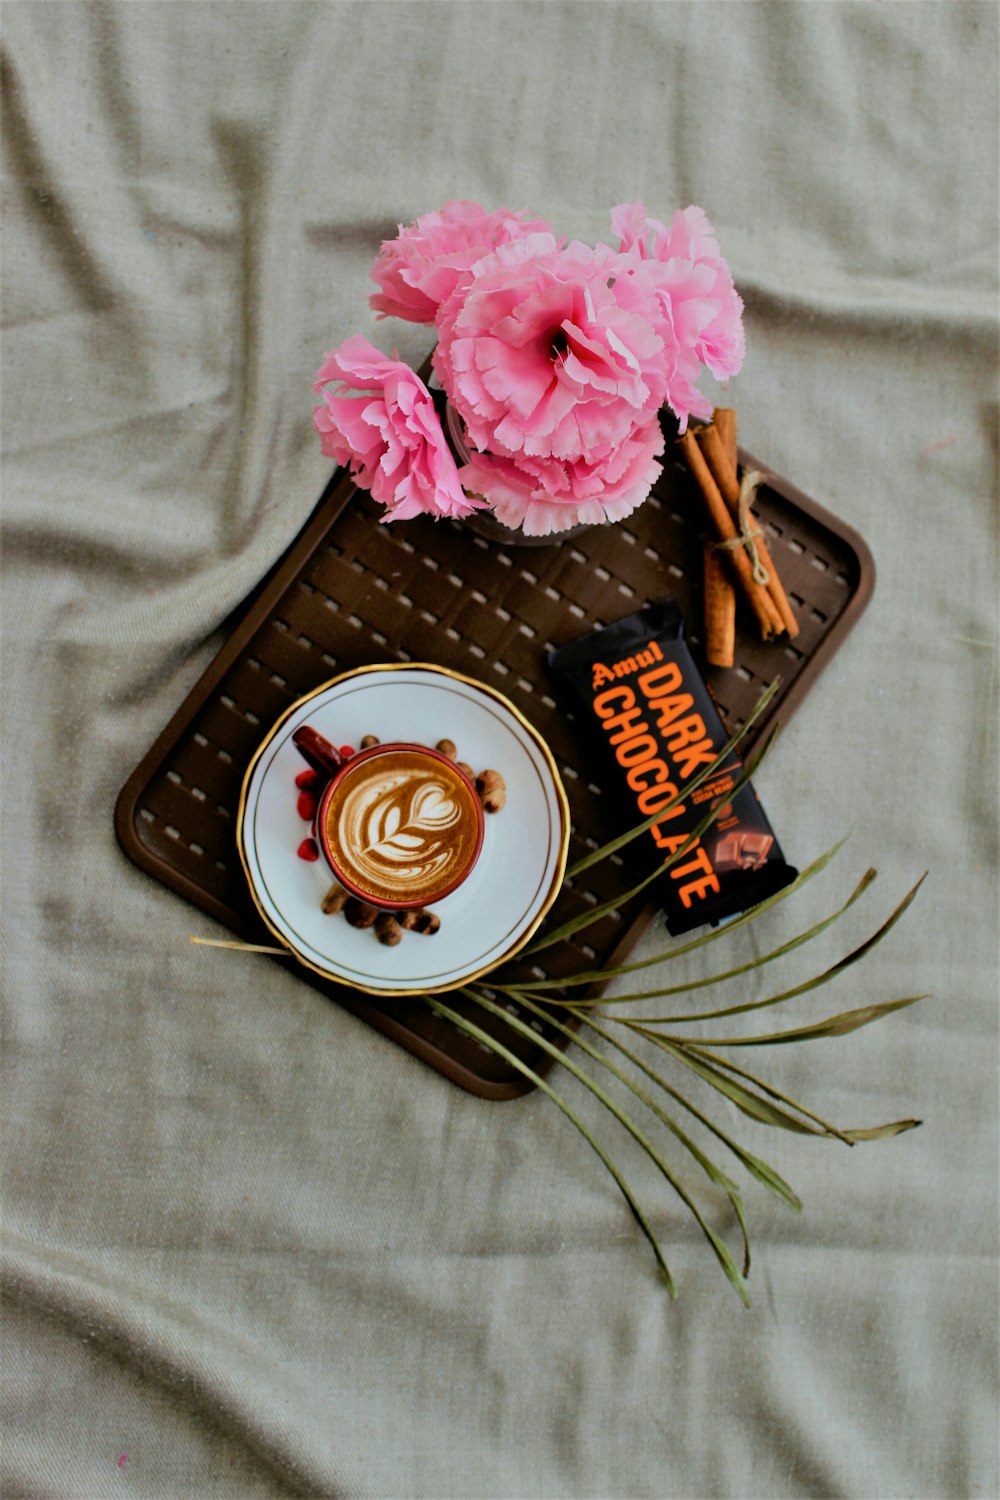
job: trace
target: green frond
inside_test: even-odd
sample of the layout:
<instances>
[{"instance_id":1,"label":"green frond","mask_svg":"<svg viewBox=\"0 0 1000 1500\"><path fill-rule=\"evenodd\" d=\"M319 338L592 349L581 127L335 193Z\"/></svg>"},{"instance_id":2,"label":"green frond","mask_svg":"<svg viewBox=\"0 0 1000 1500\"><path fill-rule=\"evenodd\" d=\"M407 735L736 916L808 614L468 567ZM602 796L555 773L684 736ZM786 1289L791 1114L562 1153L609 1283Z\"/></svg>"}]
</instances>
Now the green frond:
<instances>
[{"instance_id":1,"label":"green frond","mask_svg":"<svg viewBox=\"0 0 1000 1500\"><path fill-rule=\"evenodd\" d=\"M671 1298L676 1297L676 1285L659 1241L642 1207L621 1171L590 1129L569 1104L548 1081L497 1039L473 1023L435 996L427 996L427 1005L466 1034L487 1047L525 1077L554 1103L588 1143L614 1180L652 1249Z\"/></svg>"},{"instance_id":2,"label":"green frond","mask_svg":"<svg viewBox=\"0 0 1000 1500\"><path fill-rule=\"evenodd\" d=\"M763 915L792 895L826 867L847 841L842 839L822 856L814 861L791 882L739 916L694 938L641 960L579 972L566 978L518 982L518 992L544 993L580 985L601 983L663 963L708 946ZM827 918L772 952L741 967L654 992L660 996L686 992L725 980L782 956L816 936L840 917L867 888L877 875L874 869L869 869L846 902ZM491 983L491 988L505 990L507 986ZM583 1004L604 1003L587 1000Z\"/></svg>"},{"instance_id":3,"label":"green frond","mask_svg":"<svg viewBox=\"0 0 1000 1500\"><path fill-rule=\"evenodd\" d=\"M693 1216L712 1248L729 1279L744 1301L748 1301L739 1271L725 1242L708 1223L690 1191L672 1169L648 1136L613 1096L561 1049L504 1007L491 1000L479 990L469 987L461 992L488 1012L498 1017L547 1053L590 1091L644 1151ZM591 1048L591 1054L606 1068L608 1062Z\"/></svg>"}]
</instances>

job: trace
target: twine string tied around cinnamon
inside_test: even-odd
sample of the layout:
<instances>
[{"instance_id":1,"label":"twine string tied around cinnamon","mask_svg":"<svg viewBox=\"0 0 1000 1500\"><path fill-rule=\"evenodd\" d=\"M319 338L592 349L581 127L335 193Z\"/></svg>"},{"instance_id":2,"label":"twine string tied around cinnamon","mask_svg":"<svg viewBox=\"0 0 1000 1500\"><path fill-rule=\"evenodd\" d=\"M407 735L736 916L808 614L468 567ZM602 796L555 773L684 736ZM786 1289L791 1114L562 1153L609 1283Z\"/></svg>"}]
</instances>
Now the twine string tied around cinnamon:
<instances>
[{"instance_id":1,"label":"twine string tied around cinnamon","mask_svg":"<svg viewBox=\"0 0 1000 1500\"><path fill-rule=\"evenodd\" d=\"M762 588L766 588L770 581L770 574L760 559L756 539L762 535L751 510L758 486L764 482L766 476L758 470L751 470L742 476L737 508L738 535L727 540L717 541L714 545L717 550L731 550L738 547L744 547L751 564L753 580Z\"/></svg>"}]
</instances>

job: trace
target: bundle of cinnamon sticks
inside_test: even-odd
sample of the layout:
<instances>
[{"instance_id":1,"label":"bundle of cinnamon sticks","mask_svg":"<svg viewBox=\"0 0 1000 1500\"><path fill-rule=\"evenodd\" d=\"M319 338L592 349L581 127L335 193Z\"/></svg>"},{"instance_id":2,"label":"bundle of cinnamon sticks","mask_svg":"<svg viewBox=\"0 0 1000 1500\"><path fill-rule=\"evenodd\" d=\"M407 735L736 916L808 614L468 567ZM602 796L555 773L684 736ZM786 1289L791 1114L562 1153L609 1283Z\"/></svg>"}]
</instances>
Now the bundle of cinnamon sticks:
<instances>
[{"instance_id":1,"label":"bundle of cinnamon sticks","mask_svg":"<svg viewBox=\"0 0 1000 1500\"><path fill-rule=\"evenodd\" d=\"M736 600L737 590L756 621L763 641L785 633L793 639L799 628L757 520L748 504L747 479L753 488L753 476L739 475L736 413L733 408L716 408L711 423L690 427L678 441L705 508L710 534L704 545L704 592L706 659L714 666L734 665Z\"/></svg>"}]
</instances>

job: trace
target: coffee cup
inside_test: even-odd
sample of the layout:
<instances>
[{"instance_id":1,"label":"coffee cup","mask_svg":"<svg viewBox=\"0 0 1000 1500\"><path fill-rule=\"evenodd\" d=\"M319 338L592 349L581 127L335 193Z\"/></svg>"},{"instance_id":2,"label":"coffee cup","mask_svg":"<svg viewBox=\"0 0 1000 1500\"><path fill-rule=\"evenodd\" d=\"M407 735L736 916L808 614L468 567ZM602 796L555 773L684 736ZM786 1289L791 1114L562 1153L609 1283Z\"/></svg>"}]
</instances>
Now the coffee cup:
<instances>
[{"instance_id":1,"label":"coffee cup","mask_svg":"<svg viewBox=\"0 0 1000 1500\"><path fill-rule=\"evenodd\" d=\"M382 742L346 757L311 726L303 725L291 736L301 755L325 781L317 806L314 836L334 877L351 895L382 910L397 911L429 906L455 891L471 874L483 846L484 812L474 785L455 762L438 750L412 742Z\"/></svg>"}]
</instances>

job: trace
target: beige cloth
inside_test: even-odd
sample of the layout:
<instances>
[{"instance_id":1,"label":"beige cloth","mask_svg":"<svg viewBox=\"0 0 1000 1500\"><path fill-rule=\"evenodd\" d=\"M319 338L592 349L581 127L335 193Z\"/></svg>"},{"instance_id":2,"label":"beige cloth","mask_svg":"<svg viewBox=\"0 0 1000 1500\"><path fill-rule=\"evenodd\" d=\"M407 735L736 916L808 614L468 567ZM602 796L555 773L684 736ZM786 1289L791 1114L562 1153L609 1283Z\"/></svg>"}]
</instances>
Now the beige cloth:
<instances>
[{"instance_id":1,"label":"beige cloth","mask_svg":"<svg viewBox=\"0 0 1000 1500\"><path fill-rule=\"evenodd\" d=\"M994 4L44 3L6 2L4 44L4 1268L9 1339L3 1493L6 1497L788 1497L997 1495L997 576L996 572L997 10ZM779 971L791 983L859 941L927 867L917 907L868 961L796 1015L928 991L934 998L856 1036L768 1054L770 1076L845 1126L920 1114L922 1130L852 1151L726 1120L802 1191L802 1217L746 1186L756 1257L744 1313L687 1219L642 1163L627 1157L672 1256L682 1295L669 1305L635 1225L588 1148L542 1096L499 1105L471 1099L273 964L188 945L217 927L125 861L111 830L116 792L219 646L224 620L300 528L329 472L310 427L310 379L325 350L356 330L419 360L428 330L373 321L366 273L382 236L454 195L531 211L585 241L607 235L610 207L638 196L660 218L691 201L706 207L747 301L748 359L731 393L748 447L862 532L879 563L875 600L762 769L757 786L789 856L800 865L853 829L839 862L752 941L768 947L837 904L869 862L881 870L872 900Z\"/></svg>"}]
</instances>

